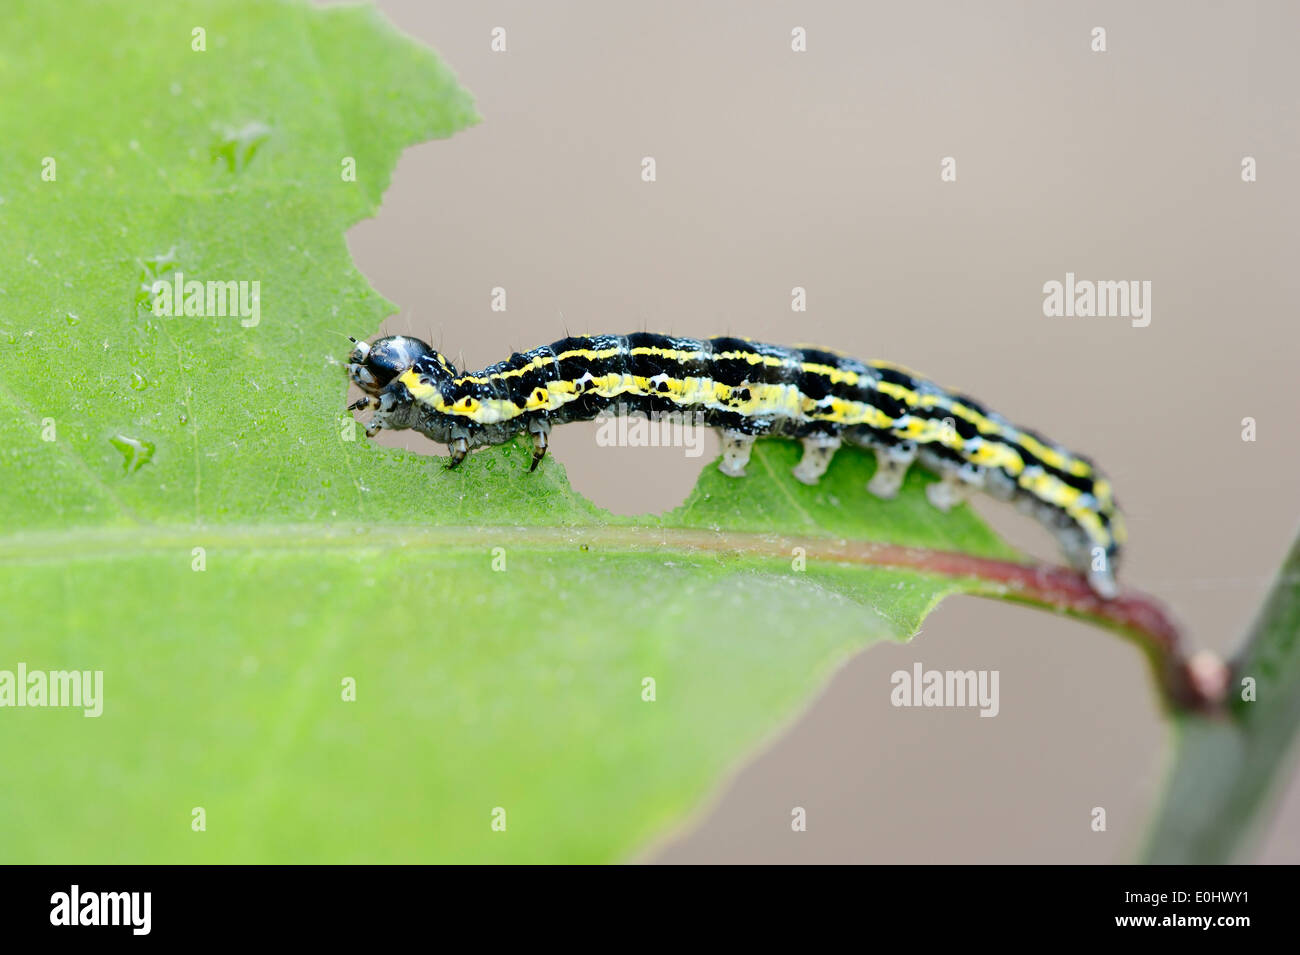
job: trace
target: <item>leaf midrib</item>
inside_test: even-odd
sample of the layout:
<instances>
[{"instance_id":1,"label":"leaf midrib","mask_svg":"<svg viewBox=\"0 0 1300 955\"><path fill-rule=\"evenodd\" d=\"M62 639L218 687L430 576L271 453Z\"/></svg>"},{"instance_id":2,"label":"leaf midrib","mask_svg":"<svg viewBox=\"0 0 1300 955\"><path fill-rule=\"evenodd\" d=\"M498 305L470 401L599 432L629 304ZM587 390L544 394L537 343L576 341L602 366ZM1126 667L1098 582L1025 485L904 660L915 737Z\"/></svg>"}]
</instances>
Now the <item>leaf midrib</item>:
<instances>
[{"instance_id":1,"label":"leaf midrib","mask_svg":"<svg viewBox=\"0 0 1300 955\"><path fill-rule=\"evenodd\" d=\"M13 564L128 556L204 546L244 551L313 551L325 547L333 551L368 551L396 546L408 550L482 549L506 543L532 551L584 545L602 552L691 551L791 559L793 548L803 548L808 560L909 568L927 555L942 554L979 564L1007 566L1005 561L888 543L843 539L815 533L799 536L632 525L519 526L409 525L341 522L326 524L153 525L75 528L66 530L22 532L0 536L0 563Z\"/></svg>"}]
</instances>

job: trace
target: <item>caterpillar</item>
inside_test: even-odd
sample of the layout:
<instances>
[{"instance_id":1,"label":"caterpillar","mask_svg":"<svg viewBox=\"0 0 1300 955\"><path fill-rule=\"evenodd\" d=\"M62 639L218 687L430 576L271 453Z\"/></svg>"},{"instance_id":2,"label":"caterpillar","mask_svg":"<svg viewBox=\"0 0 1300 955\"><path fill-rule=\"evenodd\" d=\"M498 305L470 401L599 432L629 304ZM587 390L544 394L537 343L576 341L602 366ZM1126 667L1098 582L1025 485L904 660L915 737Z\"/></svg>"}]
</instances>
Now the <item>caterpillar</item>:
<instances>
[{"instance_id":1,"label":"caterpillar","mask_svg":"<svg viewBox=\"0 0 1300 955\"><path fill-rule=\"evenodd\" d=\"M1029 429L1018 427L972 398L948 391L904 367L883 361L862 361L818 347L784 347L729 337L694 339L639 332L631 335L570 337L511 357L480 371L464 373L424 341L406 336L383 337L370 344L357 340L346 365L349 377L365 394L347 409L375 411L365 430L369 438L383 429L413 429L450 448L450 467L456 467L473 448L503 443L526 431L533 440L532 471L545 456L552 425L593 419L618 401L632 414L695 413L722 432L722 473L742 478L755 438L769 436L800 440L804 450L793 475L804 484L817 484L842 442L874 451L878 467L866 489L881 499L894 497L914 461L941 477L925 489L931 504L945 512L978 489L1029 512L1055 535L1068 562L1086 575L1093 592L1108 600L1118 595L1115 573L1125 536L1124 522L1108 480L1089 460Z\"/></svg>"}]
</instances>

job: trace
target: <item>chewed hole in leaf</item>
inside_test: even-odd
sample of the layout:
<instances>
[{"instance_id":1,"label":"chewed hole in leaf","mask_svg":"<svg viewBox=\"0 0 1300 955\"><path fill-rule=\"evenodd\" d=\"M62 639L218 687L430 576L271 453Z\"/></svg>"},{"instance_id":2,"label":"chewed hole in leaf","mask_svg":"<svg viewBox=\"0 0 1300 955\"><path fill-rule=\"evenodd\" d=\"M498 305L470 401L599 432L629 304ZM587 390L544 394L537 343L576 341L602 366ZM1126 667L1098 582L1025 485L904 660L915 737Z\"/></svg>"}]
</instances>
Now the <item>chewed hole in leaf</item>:
<instances>
[{"instance_id":1,"label":"chewed hole in leaf","mask_svg":"<svg viewBox=\"0 0 1300 955\"><path fill-rule=\"evenodd\" d=\"M269 140L272 132L271 127L259 121L252 121L237 127L229 125L218 127L217 136L210 149L213 161L222 163L230 173L241 173L253 160L262 146Z\"/></svg>"},{"instance_id":2,"label":"chewed hole in leaf","mask_svg":"<svg viewBox=\"0 0 1300 955\"><path fill-rule=\"evenodd\" d=\"M156 447L154 443L120 434L110 437L109 442L123 455L123 474L129 474L134 473L151 460L155 452Z\"/></svg>"}]
</instances>

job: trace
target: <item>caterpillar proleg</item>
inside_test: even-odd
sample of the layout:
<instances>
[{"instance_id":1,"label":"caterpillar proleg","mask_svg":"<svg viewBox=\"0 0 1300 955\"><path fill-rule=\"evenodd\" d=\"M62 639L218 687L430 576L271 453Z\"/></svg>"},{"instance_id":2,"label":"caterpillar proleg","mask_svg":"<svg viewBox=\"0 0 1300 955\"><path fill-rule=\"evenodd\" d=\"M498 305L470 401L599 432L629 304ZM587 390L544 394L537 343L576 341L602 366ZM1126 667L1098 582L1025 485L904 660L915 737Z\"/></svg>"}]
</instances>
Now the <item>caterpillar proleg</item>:
<instances>
[{"instance_id":1,"label":"caterpillar proleg","mask_svg":"<svg viewBox=\"0 0 1300 955\"><path fill-rule=\"evenodd\" d=\"M617 402L632 413L694 412L722 432L722 472L743 477L754 439L771 436L802 441L803 455L793 475L806 484L816 484L843 442L874 451L878 467L866 490L882 499L896 495L911 464L918 463L941 478L926 489L931 504L946 511L978 489L1030 513L1055 534L1069 563L1085 573L1095 593L1109 600L1117 594L1115 572L1126 532L1109 481L1084 457L902 367L884 361L861 361L820 348L775 346L732 337L694 339L639 332L631 335L572 337L519 354L477 372L462 373L424 341L404 336L383 337L370 344L358 341L348 360L348 374L366 395L350 407L375 411L366 428L368 437L383 429L413 429L449 447L453 468L474 448L502 443L525 431L533 436L533 470L544 457L552 425L592 419Z\"/></svg>"}]
</instances>

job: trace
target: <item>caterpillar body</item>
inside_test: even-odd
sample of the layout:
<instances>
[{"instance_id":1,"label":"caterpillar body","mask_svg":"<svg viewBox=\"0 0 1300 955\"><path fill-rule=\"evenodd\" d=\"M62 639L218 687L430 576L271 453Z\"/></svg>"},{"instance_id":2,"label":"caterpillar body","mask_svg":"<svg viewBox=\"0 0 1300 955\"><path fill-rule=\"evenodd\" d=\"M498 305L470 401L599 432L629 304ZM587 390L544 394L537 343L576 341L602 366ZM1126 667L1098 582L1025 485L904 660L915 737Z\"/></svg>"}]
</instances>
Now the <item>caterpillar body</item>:
<instances>
[{"instance_id":1,"label":"caterpillar body","mask_svg":"<svg viewBox=\"0 0 1300 955\"><path fill-rule=\"evenodd\" d=\"M544 458L552 425L593 419L617 402L633 414L696 413L723 435L722 473L741 478L755 438L773 436L802 441L803 453L793 475L806 484L816 484L843 442L874 451L878 468L866 489L880 498L894 497L914 461L942 478L926 488L931 504L946 511L977 489L1031 513L1056 536L1068 561L1086 575L1093 590L1107 600L1117 595L1115 572L1126 532L1110 483L1090 460L900 366L881 361L862 361L818 347L784 347L728 337L693 339L642 333L627 335L571 337L519 354L477 372L463 373L425 342L401 335L356 343L348 361L348 375L365 394L349 408L374 410L365 432L372 437L381 429L414 429L449 447L453 468L474 448L502 443L526 431L534 442L532 469Z\"/></svg>"}]
</instances>

